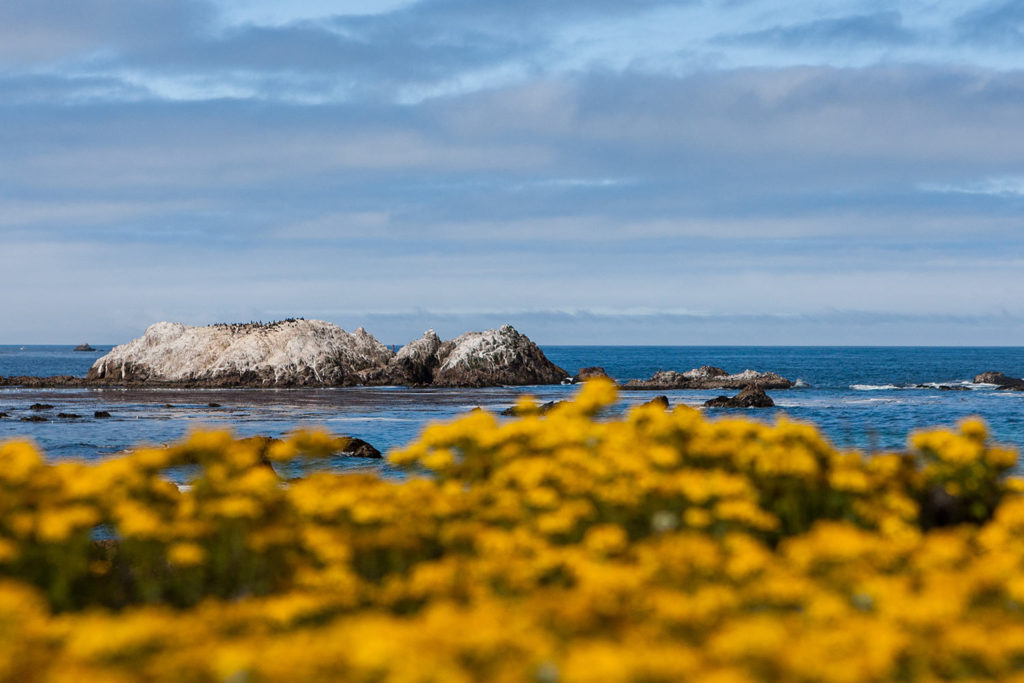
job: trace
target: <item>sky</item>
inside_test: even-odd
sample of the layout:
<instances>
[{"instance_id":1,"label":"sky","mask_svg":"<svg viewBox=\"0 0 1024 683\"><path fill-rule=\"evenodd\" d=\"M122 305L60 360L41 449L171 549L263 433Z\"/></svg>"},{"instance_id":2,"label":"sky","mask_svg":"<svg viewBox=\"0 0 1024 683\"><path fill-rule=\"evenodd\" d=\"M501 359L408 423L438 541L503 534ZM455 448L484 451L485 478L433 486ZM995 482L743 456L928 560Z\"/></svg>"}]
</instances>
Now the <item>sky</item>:
<instances>
[{"instance_id":1,"label":"sky","mask_svg":"<svg viewBox=\"0 0 1024 683\"><path fill-rule=\"evenodd\" d=\"M432 327L445 337L509 322L541 344L821 344L1022 345L1024 332L1024 4L1016 0L782 2L765 0L98 0L3 0L0 17L0 343L123 343L160 319L196 324L304 316L367 329L384 342L402 344Z\"/></svg>"}]
</instances>

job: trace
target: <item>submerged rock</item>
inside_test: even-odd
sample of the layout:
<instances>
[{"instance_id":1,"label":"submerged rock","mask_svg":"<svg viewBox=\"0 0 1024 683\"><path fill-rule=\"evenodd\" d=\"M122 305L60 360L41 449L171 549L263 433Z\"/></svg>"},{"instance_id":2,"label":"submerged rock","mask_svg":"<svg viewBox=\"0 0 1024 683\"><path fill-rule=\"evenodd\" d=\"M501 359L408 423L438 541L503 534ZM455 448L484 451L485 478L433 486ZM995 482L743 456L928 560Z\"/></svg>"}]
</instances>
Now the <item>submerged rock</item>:
<instances>
[{"instance_id":1,"label":"submerged rock","mask_svg":"<svg viewBox=\"0 0 1024 683\"><path fill-rule=\"evenodd\" d=\"M976 384L994 384L1000 389L1024 390L1024 379L1010 377L1001 372L989 371L978 375L972 380Z\"/></svg>"},{"instance_id":2,"label":"submerged rock","mask_svg":"<svg viewBox=\"0 0 1024 683\"><path fill-rule=\"evenodd\" d=\"M71 375L59 375L55 376L6 376L0 377L0 386L17 386L29 388L72 387L87 386L89 382L83 377L79 377Z\"/></svg>"},{"instance_id":3,"label":"submerged rock","mask_svg":"<svg viewBox=\"0 0 1024 683\"><path fill-rule=\"evenodd\" d=\"M774 402L764 391L759 385L748 385L734 397L720 396L709 400L704 403L704 407L749 408L757 408L774 407Z\"/></svg>"},{"instance_id":4,"label":"submerged rock","mask_svg":"<svg viewBox=\"0 0 1024 683\"><path fill-rule=\"evenodd\" d=\"M115 348L95 362L87 376L87 380L120 383L170 383L221 386L272 386L351 385L362 383L367 374L379 370L393 358L392 352L361 327L352 334L331 323L316 320L290 319L281 322L266 324L213 325L204 327L192 327L176 323L161 322L150 326L142 337Z\"/></svg>"},{"instance_id":5,"label":"submerged rock","mask_svg":"<svg viewBox=\"0 0 1024 683\"><path fill-rule=\"evenodd\" d=\"M57 415L58 418L67 419L80 419L81 415L73 413L66 413L62 412Z\"/></svg>"},{"instance_id":6,"label":"submerged rock","mask_svg":"<svg viewBox=\"0 0 1024 683\"><path fill-rule=\"evenodd\" d=\"M499 415L506 416L520 417L530 415L544 415L565 402L560 400L553 400L532 408L523 408L518 405L514 405L502 411Z\"/></svg>"},{"instance_id":7,"label":"submerged rock","mask_svg":"<svg viewBox=\"0 0 1024 683\"><path fill-rule=\"evenodd\" d=\"M673 370L656 372L649 380L631 380L624 385L627 389L663 390L668 389L738 389L755 384L767 389L781 389L793 387L793 382L772 372L760 372L748 369L736 374L729 374L723 369L711 366L704 366L681 373Z\"/></svg>"},{"instance_id":8,"label":"submerged rock","mask_svg":"<svg viewBox=\"0 0 1024 683\"><path fill-rule=\"evenodd\" d=\"M101 411L94 411L94 419L104 419L111 418L111 413L107 411Z\"/></svg>"},{"instance_id":9,"label":"submerged rock","mask_svg":"<svg viewBox=\"0 0 1024 683\"><path fill-rule=\"evenodd\" d=\"M38 403L30 405L29 409L36 411L49 410L54 408L54 406L50 404Z\"/></svg>"},{"instance_id":10,"label":"submerged rock","mask_svg":"<svg viewBox=\"0 0 1024 683\"><path fill-rule=\"evenodd\" d=\"M575 384L596 378L611 379L603 367L592 366L580 368L576 375L571 378L571 383Z\"/></svg>"},{"instance_id":11,"label":"submerged rock","mask_svg":"<svg viewBox=\"0 0 1024 683\"><path fill-rule=\"evenodd\" d=\"M49 420L43 416L35 415L31 415L33 416L21 417L20 420L24 422L48 422Z\"/></svg>"}]
</instances>

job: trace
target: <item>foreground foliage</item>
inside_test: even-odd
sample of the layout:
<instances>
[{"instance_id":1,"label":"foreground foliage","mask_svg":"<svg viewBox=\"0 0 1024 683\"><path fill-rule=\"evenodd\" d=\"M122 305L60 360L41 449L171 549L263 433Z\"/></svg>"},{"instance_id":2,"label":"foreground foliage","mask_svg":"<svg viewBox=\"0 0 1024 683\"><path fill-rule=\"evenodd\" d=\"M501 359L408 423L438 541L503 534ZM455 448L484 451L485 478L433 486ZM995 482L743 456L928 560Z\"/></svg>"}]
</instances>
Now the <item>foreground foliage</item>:
<instances>
[{"instance_id":1,"label":"foreground foliage","mask_svg":"<svg viewBox=\"0 0 1024 683\"><path fill-rule=\"evenodd\" d=\"M1008 473L1017 453L989 444L980 420L914 435L905 453L838 452L812 427L782 419L772 426L742 419L710 420L689 408L639 407L618 421L594 419L616 396L611 384L590 382L577 399L542 415L524 402L525 418L503 423L484 411L426 430L419 441L389 457L412 474L399 482L368 475L318 472L284 483L265 462L295 467L339 451L345 443L323 433L301 432L284 441L238 440L223 432L198 433L173 448L141 449L99 464L47 464L29 443L0 444L0 680L676 681L1009 679L1024 667L1024 486ZM168 467L198 465L192 485L181 491L163 476Z\"/></svg>"}]
</instances>

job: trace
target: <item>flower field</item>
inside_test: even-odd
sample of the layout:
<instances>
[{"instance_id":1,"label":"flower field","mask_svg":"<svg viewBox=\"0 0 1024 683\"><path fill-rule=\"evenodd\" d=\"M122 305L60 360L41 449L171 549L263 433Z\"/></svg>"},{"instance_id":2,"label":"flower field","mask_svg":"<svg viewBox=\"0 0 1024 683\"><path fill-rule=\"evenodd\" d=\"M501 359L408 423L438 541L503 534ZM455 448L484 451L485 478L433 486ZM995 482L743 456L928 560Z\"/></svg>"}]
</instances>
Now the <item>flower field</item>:
<instances>
[{"instance_id":1,"label":"flower field","mask_svg":"<svg viewBox=\"0 0 1024 683\"><path fill-rule=\"evenodd\" d=\"M524 401L525 417L504 422L483 410L426 430L418 441L388 457L409 474L400 480L316 470L316 462L343 449L344 441L321 432L300 432L284 440L236 439L226 432L201 432L170 448L144 448L98 463L48 463L29 442L0 444L0 679L16 681L637 681L895 681L1024 679L1024 482L1010 475L1018 453L988 442L985 425L976 420L912 435L905 453L838 452L811 426L782 419L773 425L737 418L710 419L694 409L641 406L620 419L599 419L598 413L617 398L611 383L588 382L576 399L542 415ZM194 471L192 483L181 490L166 478L168 468ZM305 476L282 480L278 472L305 471Z\"/></svg>"}]
</instances>

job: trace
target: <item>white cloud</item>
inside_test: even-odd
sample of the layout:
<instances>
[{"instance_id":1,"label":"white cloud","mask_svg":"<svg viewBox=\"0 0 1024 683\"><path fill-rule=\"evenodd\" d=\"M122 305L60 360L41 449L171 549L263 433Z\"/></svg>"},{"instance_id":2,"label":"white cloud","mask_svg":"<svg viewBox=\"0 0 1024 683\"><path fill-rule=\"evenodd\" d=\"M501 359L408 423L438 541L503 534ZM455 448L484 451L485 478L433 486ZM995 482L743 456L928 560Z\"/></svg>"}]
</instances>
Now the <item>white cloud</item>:
<instances>
[{"instance_id":1,"label":"white cloud","mask_svg":"<svg viewBox=\"0 0 1024 683\"><path fill-rule=\"evenodd\" d=\"M988 178L972 182L956 184L924 183L918 185L919 189L926 192L977 195L984 195L1000 197L1011 197L1024 196L1024 176L1007 176L1001 177Z\"/></svg>"}]
</instances>

